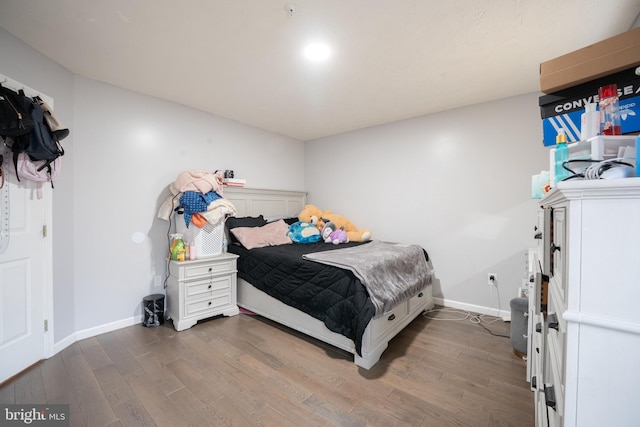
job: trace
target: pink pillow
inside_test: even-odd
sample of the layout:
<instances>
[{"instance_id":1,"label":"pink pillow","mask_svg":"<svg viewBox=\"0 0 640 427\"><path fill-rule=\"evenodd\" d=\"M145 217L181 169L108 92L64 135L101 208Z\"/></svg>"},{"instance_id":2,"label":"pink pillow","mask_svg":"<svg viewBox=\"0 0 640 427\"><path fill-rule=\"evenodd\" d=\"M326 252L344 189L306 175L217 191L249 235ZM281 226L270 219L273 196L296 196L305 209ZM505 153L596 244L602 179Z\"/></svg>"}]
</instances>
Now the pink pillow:
<instances>
[{"instance_id":1,"label":"pink pillow","mask_svg":"<svg viewBox=\"0 0 640 427\"><path fill-rule=\"evenodd\" d=\"M231 232L245 248L249 249L286 244L292 244L291 240L287 235L289 226L281 219L259 227L238 227L231 229Z\"/></svg>"}]
</instances>

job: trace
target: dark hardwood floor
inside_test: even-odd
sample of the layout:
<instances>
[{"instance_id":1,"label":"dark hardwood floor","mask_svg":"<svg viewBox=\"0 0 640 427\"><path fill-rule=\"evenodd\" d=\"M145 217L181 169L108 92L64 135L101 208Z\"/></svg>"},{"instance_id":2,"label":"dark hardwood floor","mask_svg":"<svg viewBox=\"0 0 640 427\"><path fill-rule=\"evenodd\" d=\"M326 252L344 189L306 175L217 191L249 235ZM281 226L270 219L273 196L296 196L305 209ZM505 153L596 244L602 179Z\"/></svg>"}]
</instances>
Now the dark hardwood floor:
<instances>
[{"instance_id":1,"label":"dark hardwood floor","mask_svg":"<svg viewBox=\"0 0 640 427\"><path fill-rule=\"evenodd\" d=\"M0 386L0 403L70 404L70 426L81 426L444 426L532 426L534 422L533 396L525 379L525 362L514 355L508 338L492 335L481 326L470 321L433 320L420 316L392 341L378 364L368 371L357 367L349 354L275 324L260 317L241 314L230 318L216 318L179 333L174 330L170 320L156 329L137 325L80 341ZM509 335L509 324L499 321L485 326L497 334ZM436 312L431 316L439 318L461 317L447 312Z\"/></svg>"}]
</instances>

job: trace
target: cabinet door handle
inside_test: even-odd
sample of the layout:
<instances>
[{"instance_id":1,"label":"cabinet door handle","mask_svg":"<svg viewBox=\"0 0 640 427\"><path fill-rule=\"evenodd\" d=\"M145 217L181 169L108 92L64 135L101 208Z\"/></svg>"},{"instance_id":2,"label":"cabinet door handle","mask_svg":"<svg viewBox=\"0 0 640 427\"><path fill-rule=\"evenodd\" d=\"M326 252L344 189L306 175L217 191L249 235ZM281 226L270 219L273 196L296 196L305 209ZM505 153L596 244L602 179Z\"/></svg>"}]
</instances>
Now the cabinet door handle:
<instances>
[{"instance_id":1,"label":"cabinet door handle","mask_svg":"<svg viewBox=\"0 0 640 427\"><path fill-rule=\"evenodd\" d=\"M531 380L531 384L534 389L537 389L537 378L536 376L532 376Z\"/></svg>"},{"instance_id":2,"label":"cabinet door handle","mask_svg":"<svg viewBox=\"0 0 640 427\"><path fill-rule=\"evenodd\" d=\"M208 286L208 289L211 289L212 287L212 286L210 283Z\"/></svg>"},{"instance_id":3,"label":"cabinet door handle","mask_svg":"<svg viewBox=\"0 0 640 427\"><path fill-rule=\"evenodd\" d=\"M208 272L212 272L212 267L209 267L208 270Z\"/></svg>"},{"instance_id":4,"label":"cabinet door handle","mask_svg":"<svg viewBox=\"0 0 640 427\"><path fill-rule=\"evenodd\" d=\"M547 406L555 410L556 410L556 402L554 388L553 386L546 386L546 384L544 390L545 398L545 402Z\"/></svg>"},{"instance_id":5,"label":"cabinet door handle","mask_svg":"<svg viewBox=\"0 0 640 427\"><path fill-rule=\"evenodd\" d=\"M422 298L424 294L422 293L424 292L420 292L417 296L418 298Z\"/></svg>"},{"instance_id":6,"label":"cabinet door handle","mask_svg":"<svg viewBox=\"0 0 640 427\"><path fill-rule=\"evenodd\" d=\"M213 304L212 303L210 300L208 303L209 306Z\"/></svg>"},{"instance_id":7,"label":"cabinet door handle","mask_svg":"<svg viewBox=\"0 0 640 427\"><path fill-rule=\"evenodd\" d=\"M538 322L535 327L536 332L540 333L542 330L542 326L541 322Z\"/></svg>"},{"instance_id":8,"label":"cabinet door handle","mask_svg":"<svg viewBox=\"0 0 640 427\"><path fill-rule=\"evenodd\" d=\"M525 311L523 314L523 317L527 318L529 315L529 313Z\"/></svg>"},{"instance_id":9,"label":"cabinet door handle","mask_svg":"<svg viewBox=\"0 0 640 427\"><path fill-rule=\"evenodd\" d=\"M548 326L550 329L554 329L557 331L559 330L559 326L558 319L556 313L552 313L548 315L547 320Z\"/></svg>"},{"instance_id":10,"label":"cabinet door handle","mask_svg":"<svg viewBox=\"0 0 640 427\"><path fill-rule=\"evenodd\" d=\"M556 245L555 243L551 243L550 250L552 255L555 251L561 251L561 247Z\"/></svg>"},{"instance_id":11,"label":"cabinet door handle","mask_svg":"<svg viewBox=\"0 0 640 427\"><path fill-rule=\"evenodd\" d=\"M395 314L392 314L388 317L388 321L392 321L396 318Z\"/></svg>"}]
</instances>

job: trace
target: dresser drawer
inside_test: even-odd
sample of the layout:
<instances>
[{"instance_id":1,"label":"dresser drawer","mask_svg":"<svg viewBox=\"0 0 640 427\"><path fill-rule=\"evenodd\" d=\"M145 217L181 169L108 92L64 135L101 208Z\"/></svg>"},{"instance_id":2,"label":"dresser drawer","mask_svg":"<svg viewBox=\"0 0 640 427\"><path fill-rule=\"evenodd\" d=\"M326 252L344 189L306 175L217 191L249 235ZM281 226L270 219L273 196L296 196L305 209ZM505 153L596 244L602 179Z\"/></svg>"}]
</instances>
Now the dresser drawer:
<instances>
[{"instance_id":1,"label":"dresser drawer","mask_svg":"<svg viewBox=\"0 0 640 427\"><path fill-rule=\"evenodd\" d=\"M228 276L220 276L209 279L202 279L184 283L185 300L189 300L207 298L212 296L220 292L231 292L232 278Z\"/></svg>"},{"instance_id":2,"label":"dresser drawer","mask_svg":"<svg viewBox=\"0 0 640 427\"><path fill-rule=\"evenodd\" d=\"M545 326L543 314L533 314L533 330L531 338L532 344L531 349L531 353L528 357L531 364L531 371L532 381L531 386L533 390L543 390L544 388L543 370L544 342Z\"/></svg>"},{"instance_id":3,"label":"dresser drawer","mask_svg":"<svg viewBox=\"0 0 640 427\"><path fill-rule=\"evenodd\" d=\"M560 294L560 299L565 301L566 297L567 282L566 271L566 266L569 249L566 236L567 216L568 213L566 208L562 207L553 209L553 219L551 251L551 258L552 266L551 275L558 287Z\"/></svg>"},{"instance_id":4,"label":"dresser drawer","mask_svg":"<svg viewBox=\"0 0 640 427\"><path fill-rule=\"evenodd\" d=\"M546 405L544 391L536 391L534 395L535 413L535 427L548 427L548 418L547 413L548 409Z\"/></svg>"},{"instance_id":5,"label":"dresser drawer","mask_svg":"<svg viewBox=\"0 0 640 427\"><path fill-rule=\"evenodd\" d=\"M549 411L549 415L550 425L557 425L553 420L561 420L564 415L565 354L566 334L561 328L560 323L557 319L561 318L561 314L556 315L556 313L550 311L546 319L547 340L545 344L546 348L547 358L545 369L545 389L551 389L555 405L555 409Z\"/></svg>"}]
</instances>

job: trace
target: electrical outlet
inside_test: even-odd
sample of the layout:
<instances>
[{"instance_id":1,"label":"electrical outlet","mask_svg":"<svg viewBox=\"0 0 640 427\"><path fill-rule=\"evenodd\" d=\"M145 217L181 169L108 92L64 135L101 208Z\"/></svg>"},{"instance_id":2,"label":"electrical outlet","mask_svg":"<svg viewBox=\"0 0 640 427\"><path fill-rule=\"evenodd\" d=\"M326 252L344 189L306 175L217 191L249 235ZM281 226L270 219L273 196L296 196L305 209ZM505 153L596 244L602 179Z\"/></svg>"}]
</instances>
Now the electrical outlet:
<instances>
[{"instance_id":1,"label":"electrical outlet","mask_svg":"<svg viewBox=\"0 0 640 427\"><path fill-rule=\"evenodd\" d=\"M498 282L497 278L497 274L493 273L488 273L488 285L491 286L497 286Z\"/></svg>"},{"instance_id":2,"label":"electrical outlet","mask_svg":"<svg viewBox=\"0 0 640 427\"><path fill-rule=\"evenodd\" d=\"M154 278L154 286L156 287L160 287L161 285L161 277L160 275L156 275Z\"/></svg>"}]
</instances>

